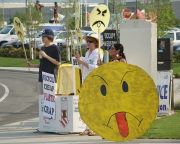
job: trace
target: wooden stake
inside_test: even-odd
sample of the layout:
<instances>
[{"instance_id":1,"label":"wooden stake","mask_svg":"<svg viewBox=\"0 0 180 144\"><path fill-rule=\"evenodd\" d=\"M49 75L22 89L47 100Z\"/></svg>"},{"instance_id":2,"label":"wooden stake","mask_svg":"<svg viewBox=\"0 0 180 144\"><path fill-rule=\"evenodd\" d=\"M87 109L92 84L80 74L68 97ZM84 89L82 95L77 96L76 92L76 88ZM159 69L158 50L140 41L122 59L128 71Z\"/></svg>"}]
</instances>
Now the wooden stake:
<instances>
[{"instance_id":1,"label":"wooden stake","mask_svg":"<svg viewBox=\"0 0 180 144\"><path fill-rule=\"evenodd\" d=\"M24 42L22 42L22 38L21 36L21 41L23 45L24 52L25 54L26 61L29 61L27 59L26 50L25 52ZM30 68L28 67L29 72L30 70Z\"/></svg>"},{"instance_id":2,"label":"wooden stake","mask_svg":"<svg viewBox=\"0 0 180 144\"><path fill-rule=\"evenodd\" d=\"M98 60L100 64L100 42L101 38L100 34L101 34L100 28L99 27L98 32L99 43L98 50Z\"/></svg>"},{"instance_id":3,"label":"wooden stake","mask_svg":"<svg viewBox=\"0 0 180 144\"><path fill-rule=\"evenodd\" d=\"M23 42L23 47L26 59L26 61L28 61L27 58L26 52L24 47L24 43ZM28 67L29 72L30 70L30 68Z\"/></svg>"},{"instance_id":4,"label":"wooden stake","mask_svg":"<svg viewBox=\"0 0 180 144\"><path fill-rule=\"evenodd\" d=\"M82 56L81 45L80 47L80 52L81 58Z\"/></svg>"},{"instance_id":5,"label":"wooden stake","mask_svg":"<svg viewBox=\"0 0 180 144\"><path fill-rule=\"evenodd\" d=\"M71 61L72 59L72 36L71 38Z\"/></svg>"}]
</instances>

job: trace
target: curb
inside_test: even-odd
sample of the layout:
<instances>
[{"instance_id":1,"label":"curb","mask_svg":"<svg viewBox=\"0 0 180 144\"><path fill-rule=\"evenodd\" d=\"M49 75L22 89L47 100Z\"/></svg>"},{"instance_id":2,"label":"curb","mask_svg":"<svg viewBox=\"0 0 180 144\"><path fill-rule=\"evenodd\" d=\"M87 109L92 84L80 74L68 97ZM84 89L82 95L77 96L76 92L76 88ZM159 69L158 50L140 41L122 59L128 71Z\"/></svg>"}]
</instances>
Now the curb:
<instances>
[{"instance_id":1,"label":"curb","mask_svg":"<svg viewBox=\"0 0 180 144\"><path fill-rule=\"evenodd\" d=\"M19 70L7 69L0 69L0 71L6 71L17 72L30 73L38 74L40 72L36 71L31 71Z\"/></svg>"}]
</instances>

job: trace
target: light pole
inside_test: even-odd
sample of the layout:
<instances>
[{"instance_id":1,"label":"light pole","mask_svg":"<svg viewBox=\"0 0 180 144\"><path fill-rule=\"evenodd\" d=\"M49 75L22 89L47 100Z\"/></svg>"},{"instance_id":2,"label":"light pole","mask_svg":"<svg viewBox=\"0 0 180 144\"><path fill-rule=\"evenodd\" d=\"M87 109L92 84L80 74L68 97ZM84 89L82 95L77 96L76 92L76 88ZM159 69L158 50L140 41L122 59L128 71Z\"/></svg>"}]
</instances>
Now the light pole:
<instances>
[{"instance_id":1,"label":"light pole","mask_svg":"<svg viewBox=\"0 0 180 144\"><path fill-rule=\"evenodd\" d=\"M4 0L2 0L3 4L3 29L4 27Z\"/></svg>"},{"instance_id":2,"label":"light pole","mask_svg":"<svg viewBox=\"0 0 180 144\"><path fill-rule=\"evenodd\" d=\"M87 25L87 0L83 0L85 1L85 5L86 17L86 27Z\"/></svg>"},{"instance_id":3,"label":"light pole","mask_svg":"<svg viewBox=\"0 0 180 144\"><path fill-rule=\"evenodd\" d=\"M82 0L81 1L81 8L80 6L81 10L81 28L82 26Z\"/></svg>"},{"instance_id":4,"label":"light pole","mask_svg":"<svg viewBox=\"0 0 180 144\"><path fill-rule=\"evenodd\" d=\"M109 61L109 52L106 50L104 50L104 63L108 63ZM108 7L108 0L104 0L104 4Z\"/></svg>"}]
</instances>

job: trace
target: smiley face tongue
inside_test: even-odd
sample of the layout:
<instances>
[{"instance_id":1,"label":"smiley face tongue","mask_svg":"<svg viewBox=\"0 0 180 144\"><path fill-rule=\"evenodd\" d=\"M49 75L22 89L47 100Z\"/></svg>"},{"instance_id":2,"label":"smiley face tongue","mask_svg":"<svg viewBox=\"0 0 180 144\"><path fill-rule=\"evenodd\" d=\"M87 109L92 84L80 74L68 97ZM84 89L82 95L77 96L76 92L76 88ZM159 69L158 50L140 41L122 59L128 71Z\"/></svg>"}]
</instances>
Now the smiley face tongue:
<instances>
[{"instance_id":1,"label":"smiley face tongue","mask_svg":"<svg viewBox=\"0 0 180 144\"><path fill-rule=\"evenodd\" d=\"M128 123L126 119L125 114L124 112L120 112L122 113L117 113L115 114L117 122L117 123L119 130L120 134L124 137L127 137L129 132L128 125Z\"/></svg>"}]
</instances>

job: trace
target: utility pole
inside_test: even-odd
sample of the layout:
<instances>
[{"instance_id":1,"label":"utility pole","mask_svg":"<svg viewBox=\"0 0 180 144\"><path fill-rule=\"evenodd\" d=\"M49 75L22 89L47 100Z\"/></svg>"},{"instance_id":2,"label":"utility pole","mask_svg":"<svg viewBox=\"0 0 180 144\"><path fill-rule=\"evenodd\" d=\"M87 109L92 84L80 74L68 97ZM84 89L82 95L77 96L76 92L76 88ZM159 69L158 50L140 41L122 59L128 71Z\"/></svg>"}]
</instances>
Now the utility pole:
<instances>
[{"instance_id":1,"label":"utility pole","mask_svg":"<svg viewBox=\"0 0 180 144\"><path fill-rule=\"evenodd\" d=\"M104 50L104 63L108 63L109 61L109 52L106 50ZM104 4L108 7L108 0L104 0Z\"/></svg>"},{"instance_id":2,"label":"utility pole","mask_svg":"<svg viewBox=\"0 0 180 144\"><path fill-rule=\"evenodd\" d=\"M3 29L4 27L4 0L2 0L3 4Z\"/></svg>"},{"instance_id":3,"label":"utility pole","mask_svg":"<svg viewBox=\"0 0 180 144\"><path fill-rule=\"evenodd\" d=\"M82 0L81 1L81 5L80 3L81 7L80 5L81 11L81 28L82 26Z\"/></svg>"}]
</instances>

